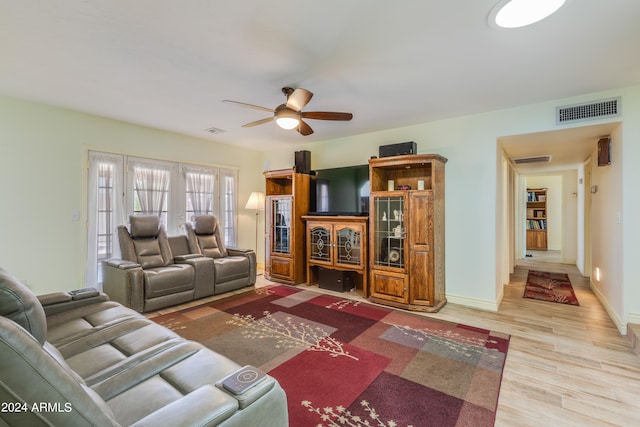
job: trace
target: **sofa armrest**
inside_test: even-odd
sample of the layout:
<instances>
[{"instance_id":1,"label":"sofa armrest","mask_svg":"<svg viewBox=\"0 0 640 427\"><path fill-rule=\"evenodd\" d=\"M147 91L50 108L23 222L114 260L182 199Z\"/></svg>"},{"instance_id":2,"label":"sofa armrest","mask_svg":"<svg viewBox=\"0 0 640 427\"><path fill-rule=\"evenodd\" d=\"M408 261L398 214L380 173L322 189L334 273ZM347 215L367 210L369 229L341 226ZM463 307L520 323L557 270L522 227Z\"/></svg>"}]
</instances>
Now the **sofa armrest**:
<instances>
[{"instance_id":1,"label":"sofa armrest","mask_svg":"<svg viewBox=\"0 0 640 427\"><path fill-rule=\"evenodd\" d=\"M67 302L73 300L70 294L66 292L55 292L57 293L52 293L40 295L37 296L38 299L43 306L45 306L57 304Z\"/></svg>"},{"instance_id":2,"label":"sofa armrest","mask_svg":"<svg viewBox=\"0 0 640 427\"><path fill-rule=\"evenodd\" d=\"M249 249L227 248L228 256L246 256L249 260L250 267L249 276L249 286L253 286L256 282L257 272L257 262L255 250Z\"/></svg>"},{"instance_id":3,"label":"sofa armrest","mask_svg":"<svg viewBox=\"0 0 640 427\"><path fill-rule=\"evenodd\" d=\"M144 272L140 265L126 260L113 259L106 262L103 266L103 285L104 291L111 299L141 313L144 309Z\"/></svg>"},{"instance_id":4,"label":"sofa armrest","mask_svg":"<svg viewBox=\"0 0 640 427\"><path fill-rule=\"evenodd\" d=\"M231 248L227 247L227 252L232 256L244 255L252 252L256 252L252 249L236 248Z\"/></svg>"},{"instance_id":5,"label":"sofa armrest","mask_svg":"<svg viewBox=\"0 0 640 427\"><path fill-rule=\"evenodd\" d=\"M211 385L204 385L196 390L150 414L133 424L132 427L155 427L161 425L173 426L182 425L214 426L219 424L233 415L238 409L238 402L233 398L215 387Z\"/></svg>"},{"instance_id":6,"label":"sofa armrest","mask_svg":"<svg viewBox=\"0 0 640 427\"><path fill-rule=\"evenodd\" d=\"M112 267L118 268L124 270L141 267L141 265L137 263L126 260L118 259L111 259L107 261L106 260L106 265Z\"/></svg>"},{"instance_id":7,"label":"sofa armrest","mask_svg":"<svg viewBox=\"0 0 640 427\"><path fill-rule=\"evenodd\" d=\"M83 306L94 304L100 302L109 301L109 296L94 289L82 289L76 291L45 294L37 296L44 309L46 316L50 316Z\"/></svg>"},{"instance_id":8,"label":"sofa armrest","mask_svg":"<svg viewBox=\"0 0 640 427\"><path fill-rule=\"evenodd\" d=\"M176 264L187 264L192 266L194 270L194 299L197 299L214 295L216 279L215 274L215 264L214 259L198 254L189 254L175 257Z\"/></svg>"}]
</instances>

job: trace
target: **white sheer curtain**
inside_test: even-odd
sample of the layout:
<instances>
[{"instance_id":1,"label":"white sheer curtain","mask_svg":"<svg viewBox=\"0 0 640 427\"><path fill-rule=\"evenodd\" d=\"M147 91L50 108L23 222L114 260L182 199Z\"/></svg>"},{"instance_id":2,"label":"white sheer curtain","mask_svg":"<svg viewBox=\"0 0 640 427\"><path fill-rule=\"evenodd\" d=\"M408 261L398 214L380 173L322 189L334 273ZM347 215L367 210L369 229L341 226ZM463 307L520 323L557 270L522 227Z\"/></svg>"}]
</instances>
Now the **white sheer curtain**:
<instances>
[{"instance_id":1,"label":"white sheer curtain","mask_svg":"<svg viewBox=\"0 0 640 427\"><path fill-rule=\"evenodd\" d=\"M237 176L237 171L228 169L219 169L220 182L220 186L219 190L221 195L220 208L221 221L224 232L225 245L232 247L237 246L237 192L236 188Z\"/></svg>"},{"instance_id":2,"label":"white sheer curtain","mask_svg":"<svg viewBox=\"0 0 640 427\"><path fill-rule=\"evenodd\" d=\"M136 199L139 204L134 211L135 212L150 215L157 215L162 218L165 224L167 219L163 217L163 212L166 212L167 208L170 178L170 168L157 165L138 163L133 163L134 183L134 191Z\"/></svg>"},{"instance_id":3,"label":"white sheer curtain","mask_svg":"<svg viewBox=\"0 0 640 427\"><path fill-rule=\"evenodd\" d=\"M126 223L124 211L123 195L124 181L124 156L111 154L89 151L87 225L87 256L85 270L85 287L91 287L102 288L101 263L107 259L120 257L120 252L117 235L117 226Z\"/></svg>"},{"instance_id":4,"label":"white sheer curtain","mask_svg":"<svg viewBox=\"0 0 640 427\"><path fill-rule=\"evenodd\" d=\"M213 211L214 187L215 177L213 170L209 168L198 168L184 167L186 191L186 208L187 220L190 220L193 215L211 214Z\"/></svg>"}]
</instances>

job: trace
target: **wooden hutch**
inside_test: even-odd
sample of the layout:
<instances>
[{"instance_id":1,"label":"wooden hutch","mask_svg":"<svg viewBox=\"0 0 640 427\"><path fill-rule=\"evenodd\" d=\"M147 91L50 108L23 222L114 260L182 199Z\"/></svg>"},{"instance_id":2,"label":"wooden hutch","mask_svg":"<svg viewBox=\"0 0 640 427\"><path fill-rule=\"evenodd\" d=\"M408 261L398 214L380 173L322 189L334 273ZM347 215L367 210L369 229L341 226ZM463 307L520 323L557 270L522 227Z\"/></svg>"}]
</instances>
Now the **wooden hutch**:
<instances>
[{"instance_id":1,"label":"wooden hutch","mask_svg":"<svg viewBox=\"0 0 640 427\"><path fill-rule=\"evenodd\" d=\"M416 311L434 312L439 310L446 304L445 289L444 187L444 166L448 159L438 155L404 155L369 160L371 189L369 226L370 230L369 265L370 301Z\"/></svg>"},{"instance_id":2,"label":"wooden hutch","mask_svg":"<svg viewBox=\"0 0 640 427\"><path fill-rule=\"evenodd\" d=\"M294 285L305 282L306 271L305 260L304 223L301 216L308 214L309 208L310 175L297 173L291 169L264 172L266 183L265 187L266 223L265 277L269 280Z\"/></svg>"}]
</instances>

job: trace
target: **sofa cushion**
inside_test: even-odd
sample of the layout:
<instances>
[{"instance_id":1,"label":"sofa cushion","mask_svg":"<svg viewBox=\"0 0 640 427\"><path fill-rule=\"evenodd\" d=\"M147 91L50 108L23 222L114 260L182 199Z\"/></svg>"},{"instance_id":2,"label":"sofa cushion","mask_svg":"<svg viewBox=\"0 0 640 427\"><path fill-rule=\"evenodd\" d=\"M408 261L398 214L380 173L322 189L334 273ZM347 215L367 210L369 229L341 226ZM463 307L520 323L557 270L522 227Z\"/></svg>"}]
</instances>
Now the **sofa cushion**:
<instances>
[{"instance_id":1,"label":"sofa cushion","mask_svg":"<svg viewBox=\"0 0 640 427\"><path fill-rule=\"evenodd\" d=\"M74 340L115 324L134 319L141 318L140 314L113 301L104 301L68 309L59 313L47 315L47 340L56 346L70 340Z\"/></svg>"},{"instance_id":2,"label":"sofa cushion","mask_svg":"<svg viewBox=\"0 0 640 427\"><path fill-rule=\"evenodd\" d=\"M197 237L201 252L205 256L212 258L219 258L224 257L218 245L217 240L214 235L198 235Z\"/></svg>"},{"instance_id":3,"label":"sofa cushion","mask_svg":"<svg viewBox=\"0 0 640 427\"><path fill-rule=\"evenodd\" d=\"M193 217L193 232L197 238L198 244L200 248L199 254L200 253L213 258L224 257L228 256L226 248L222 239L219 224L215 216L211 215L198 215ZM205 252L207 248L209 253ZM190 235L190 239L194 238Z\"/></svg>"},{"instance_id":4,"label":"sofa cushion","mask_svg":"<svg viewBox=\"0 0 640 427\"><path fill-rule=\"evenodd\" d=\"M154 215L132 215L130 218L130 231L131 237L135 239L144 238L154 238L158 236L160 223L159 217Z\"/></svg>"},{"instance_id":5,"label":"sofa cushion","mask_svg":"<svg viewBox=\"0 0 640 427\"><path fill-rule=\"evenodd\" d=\"M130 235L133 245L133 250L136 255L136 261L141 265L143 269L170 265L174 263L173 257L164 226L160 221L159 217L154 215L132 215L130 218ZM126 240L126 236L119 235L119 238Z\"/></svg>"},{"instance_id":6,"label":"sofa cushion","mask_svg":"<svg viewBox=\"0 0 640 427\"><path fill-rule=\"evenodd\" d=\"M45 313L43 308L36 296L24 285L11 275L4 270L0 268L0 315L5 317L15 322L31 334L42 346L45 342L47 329Z\"/></svg>"},{"instance_id":7,"label":"sofa cushion","mask_svg":"<svg viewBox=\"0 0 640 427\"><path fill-rule=\"evenodd\" d=\"M137 255L137 261L141 266L144 269L159 267L166 265L160 249L160 244L158 240L154 238L155 239L133 240L133 244Z\"/></svg>"},{"instance_id":8,"label":"sofa cushion","mask_svg":"<svg viewBox=\"0 0 640 427\"><path fill-rule=\"evenodd\" d=\"M198 215L194 217L194 229L197 234L203 234L210 235L214 234L218 224L216 218L210 215Z\"/></svg>"},{"instance_id":9,"label":"sofa cushion","mask_svg":"<svg viewBox=\"0 0 640 427\"><path fill-rule=\"evenodd\" d=\"M228 257L215 259L216 283L224 283L233 280L248 277L250 269L249 258L242 256L232 256Z\"/></svg>"},{"instance_id":10,"label":"sofa cushion","mask_svg":"<svg viewBox=\"0 0 640 427\"><path fill-rule=\"evenodd\" d=\"M169 245L174 256L175 257L192 254L193 252L190 251L189 244L186 235L178 235L174 236L168 236Z\"/></svg>"},{"instance_id":11,"label":"sofa cushion","mask_svg":"<svg viewBox=\"0 0 640 427\"><path fill-rule=\"evenodd\" d=\"M186 264L176 264L171 266L154 268L148 269L144 271L145 281L145 295L146 299L150 299L158 297L177 293L194 289L193 274L193 266Z\"/></svg>"}]
</instances>

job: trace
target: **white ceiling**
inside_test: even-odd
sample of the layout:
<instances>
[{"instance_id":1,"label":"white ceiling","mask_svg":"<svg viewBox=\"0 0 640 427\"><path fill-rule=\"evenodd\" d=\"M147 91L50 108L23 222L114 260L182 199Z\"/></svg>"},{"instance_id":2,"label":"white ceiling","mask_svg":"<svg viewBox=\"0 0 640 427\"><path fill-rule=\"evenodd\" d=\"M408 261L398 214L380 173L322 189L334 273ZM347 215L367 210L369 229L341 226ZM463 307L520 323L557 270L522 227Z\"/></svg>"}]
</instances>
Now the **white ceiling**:
<instances>
[{"instance_id":1,"label":"white ceiling","mask_svg":"<svg viewBox=\"0 0 640 427\"><path fill-rule=\"evenodd\" d=\"M619 123L614 122L605 124L593 125L586 124L580 127L560 130L502 137L498 138L507 156L512 159L551 155L549 163L539 163L523 164L515 166L519 173L524 174L551 173L571 169L576 169L595 152L597 142L600 137L610 136Z\"/></svg>"},{"instance_id":2,"label":"white ceiling","mask_svg":"<svg viewBox=\"0 0 640 427\"><path fill-rule=\"evenodd\" d=\"M0 0L0 94L41 102L175 132L258 149L268 149L295 142L318 141L566 97L640 83L640 0L569 0L554 16L536 24L512 31L490 27L487 17L498 0L412 0L394 1L368 0L224 0L56 0ZM282 86L304 87L316 94L305 109L353 112L352 122L308 121L316 132L307 138L269 123L252 128L241 128L242 124L267 117L267 113L220 102L229 99L272 108L283 102ZM203 130L214 126L225 132L212 136Z\"/></svg>"}]
</instances>

